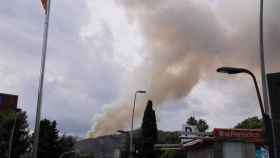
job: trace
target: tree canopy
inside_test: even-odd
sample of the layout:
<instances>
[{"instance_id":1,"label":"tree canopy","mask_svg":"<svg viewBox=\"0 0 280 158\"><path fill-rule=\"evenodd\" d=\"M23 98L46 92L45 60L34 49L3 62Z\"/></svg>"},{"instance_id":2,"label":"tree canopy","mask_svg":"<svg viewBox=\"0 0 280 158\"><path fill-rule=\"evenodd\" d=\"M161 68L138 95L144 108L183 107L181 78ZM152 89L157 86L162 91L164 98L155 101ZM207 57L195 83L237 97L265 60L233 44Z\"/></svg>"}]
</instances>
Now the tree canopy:
<instances>
[{"instance_id":1,"label":"tree canopy","mask_svg":"<svg viewBox=\"0 0 280 158\"><path fill-rule=\"evenodd\" d=\"M196 127L199 132L204 132L208 130L209 128L209 126L206 120L202 119L197 120L194 116L192 116L188 118L186 123L189 125L193 126L197 126Z\"/></svg>"},{"instance_id":2,"label":"tree canopy","mask_svg":"<svg viewBox=\"0 0 280 158\"><path fill-rule=\"evenodd\" d=\"M7 158L8 156L9 143L13 127L14 127L13 141L12 144L11 158L18 158L22 155L25 155L31 152L32 138L27 120L26 112L4 111L6 112L0 112L0 158ZM38 153L38 157L42 158L57 157L62 153L68 151L73 150L74 144L75 144L75 140L73 137L64 135L60 137L56 121L52 121L45 119L40 121L40 127L39 144Z\"/></svg>"},{"instance_id":3,"label":"tree canopy","mask_svg":"<svg viewBox=\"0 0 280 158\"><path fill-rule=\"evenodd\" d=\"M264 128L264 125L262 120L255 116L256 117L251 117L244 120L236 125L234 128L249 129L255 129Z\"/></svg>"},{"instance_id":4,"label":"tree canopy","mask_svg":"<svg viewBox=\"0 0 280 158\"><path fill-rule=\"evenodd\" d=\"M31 146L30 140L28 126L27 120L27 116L25 112L19 112L15 113L14 111L8 111L6 112L1 112L0 115L0 157L3 158L9 157L8 156L9 141L10 139L13 127L15 124L13 139L11 155L12 158L17 158L21 155L25 153L29 150L30 150L30 144Z\"/></svg>"},{"instance_id":5,"label":"tree canopy","mask_svg":"<svg viewBox=\"0 0 280 158\"><path fill-rule=\"evenodd\" d=\"M142 153L144 157L149 158L154 158L154 153L153 148L154 150L154 145L157 141L158 137L157 127L155 111L153 109L153 104L151 100L150 99L147 103L146 109L145 110L141 127L142 136L143 140Z\"/></svg>"},{"instance_id":6,"label":"tree canopy","mask_svg":"<svg viewBox=\"0 0 280 158\"><path fill-rule=\"evenodd\" d=\"M59 130L57 129L57 125L56 121L52 121L45 119L40 121L40 127L39 144L38 153L38 157L43 158L55 157L59 157L63 152L66 152L72 150L75 142L75 139L72 137L63 135L61 138L59 135Z\"/></svg>"},{"instance_id":7,"label":"tree canopy","mask_svg":"<svg viewBox=\"0 0 280 158\"><path fill-rule=\"evenodd\" d=\"M195 118L195 117L192 116L187 119L187 124L192 126L196 126L198 122L197 121Z\"/></svg>"}]
</instances>

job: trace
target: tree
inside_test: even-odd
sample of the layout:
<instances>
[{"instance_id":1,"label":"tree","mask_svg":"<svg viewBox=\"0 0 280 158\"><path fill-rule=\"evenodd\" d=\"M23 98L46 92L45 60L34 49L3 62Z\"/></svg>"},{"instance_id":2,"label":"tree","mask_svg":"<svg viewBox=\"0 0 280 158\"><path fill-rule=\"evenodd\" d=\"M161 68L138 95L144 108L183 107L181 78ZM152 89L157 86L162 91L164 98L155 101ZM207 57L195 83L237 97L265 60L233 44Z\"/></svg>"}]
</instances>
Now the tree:
<instances>
[{"instance_id":1,"label":"tree","mask_svg":"<svg viewBox=\"0 0 280 158\"><path fill-rule=\"evenodd\" d=\"M14 124L15 122L16 124L15 125L13 139L11 155L12 158L17 158L21 155L27 152L30 148L31 142L30 144L30 139L28 127L27 118L26 112L19 112L15 113L14 111L6 111L8 112L4 112L0 113L0 157L2 158L6 158L8 155L9 141ZM16 118L16 123L15 121Z\"/></svg>"},{"instance_id":2,"label":"tree","mask_svg":"<svg viewBox=\"0 0 280 158\"><path fill-rule=\"evenodd\" d=\"M50 121L46 119L40 121L40 129L39 140L38 157L42 158L57 157L59 156L58 149L57 150L58 144L59 132L56 127L56 121Z\"/></svg>"},{"instance_id":3,"label":"tree","mask_svg":"<svg viewBox=\"0 0 280 158\"><path fill-rule=\"evenodd\" d=\"M165 150L158 152L160 153L159 156L161 158L181 158L186 157L186 153L182 151L175 150L169 149L171 150Z\"/></svg>"},{"instance_id":4,"label":"tree","mask_svg":"<svg viewBox=\"0 0 280 158\"><path fill-rule=\"evenodd\" d=\"M40 127L39 144L38 153L38 157L43 158L58 157L64 152L72 150L75 143L75 139L72 137L63 135L62 137L59 137L59 130L57 129L57 125L56 121L52 121L45 119L40 121Z\"/></svg>"},{"instance_id":5,"label":"tree","mask_svg":"<svg viewBox=\"0 0 280 158\"><path fill-rule=\"evenodd\" d=\"M160 158L176 158L176 155L177 151L175 150L167 150L163 151L160 155Z\"/></svg>"},{"instance_id":6,"label":"tree","mask_svg":"<svg viewBox=\"0 0 280 158\"><path fill-rule=\"evenodd\" d=\"M195 117L192 116L188 118L187 123L187 124L192 126L196 126L198 122L197 121L195 118Z\"/></svg>"},{"instance_id":7,"label":"tree","mask_svg":"<svg viewBox=\"0 0 280 158\"><path fill-rule=\"evenodd\" d=\"M76 139L74 137L70 136L63 135L63 136L59 138L58 143L58 149L60 152L61 153L69 151L74 150L74 146L76 142Z\"/></svg>"},{"instance_id":8,"label":"tree","mask_svg":"<svg viewBox=\"0 0 280 158\"><path fill-rule=\"evenodd\" d=\"M256 117L251 117L244 120L236 125L234 128L249 129L257 129L264 128L264 124L262 120L255 116Z\"/></svg>"},{"instance_id":9,"label":"tree","mask_svg":"<svg viewBox=\"0 0 280 158\"><path fill-rule=\"evenodd\" d=\"M197 124L197 128L199 132L206 132L204 131L208 130L209 126L205 120L201 119L200 119Z\"/></svg>"},{"instance_id":10,"label":"tree","mask_svg":"<svg viewBox=\"0 0 280 158\"><path fill-rule=\"evenodd\" d=\"M180 137L182 133L181 131L172 131L174 132L160 131L159 129L158 134L158 139L157 143L162 144L179 144L181 141Z\"/></svg>"},{"instance_id":11,"label":"tree","mask_svg":"<svg viewBox=\"0 0 280 158\"><path fill-rule=\"evenodd\" d=\"M143 138L142 155L147 158L154 158L155 155L154 150L154 146L157 141L158 136L156 118L155 112L153 109L153 104L151 100L148 100L147 105L145 110L141 127L142 136Z\"/></svg>"},{"instance_id":12,"label":"tree","mask_svg":"<svg viewBox=\"0 0 280 158\"><path fill-rule=\"evenodd\" d=\"M208 130L209 128L209 126L206 120L202 119L196 120L196 118L192 116L187 119L187 124L192 126L196 126L198 131L200 132L204 132Z\"/></svg>"}]
</instances>

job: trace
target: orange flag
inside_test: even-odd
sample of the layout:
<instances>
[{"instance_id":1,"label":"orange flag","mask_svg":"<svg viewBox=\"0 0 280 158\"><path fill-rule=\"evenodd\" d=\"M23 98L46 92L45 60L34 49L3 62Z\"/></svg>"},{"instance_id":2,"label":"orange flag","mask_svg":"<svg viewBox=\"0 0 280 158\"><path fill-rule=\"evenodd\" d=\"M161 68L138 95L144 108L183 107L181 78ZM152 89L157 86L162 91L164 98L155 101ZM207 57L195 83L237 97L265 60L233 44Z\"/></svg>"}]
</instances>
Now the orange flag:
<instances>
[{"instance_id":1,"label":"orange flag","mask_svg":"<svg viewBox=\"0 0 280 158\"><path fill-rule=\"evenodd\" d=\"M46 13L47 13L48 1L49 0L41 0L42 5Z\"/></svg>"}]
</instances>

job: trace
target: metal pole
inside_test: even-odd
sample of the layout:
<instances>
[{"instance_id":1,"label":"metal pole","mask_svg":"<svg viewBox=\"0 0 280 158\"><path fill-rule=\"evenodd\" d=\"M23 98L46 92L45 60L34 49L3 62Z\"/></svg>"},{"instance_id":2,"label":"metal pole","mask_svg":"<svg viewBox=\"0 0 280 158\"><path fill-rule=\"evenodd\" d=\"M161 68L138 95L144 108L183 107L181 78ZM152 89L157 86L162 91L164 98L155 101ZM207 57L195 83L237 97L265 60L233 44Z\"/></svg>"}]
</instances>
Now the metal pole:
<instances>
[{"instance_id":1,"label":"metal pole","mask_svg":"<svg viewBox=\"0 0 280 158\"><path fill-rule=\"evenodd\" d=\"M11 154L12 150L13 140L15 128L17 119L17 113L16 111L15 117L13 123L13 127L12 128L10 137L9 142L8 157L9 158L11 158Z\"/></svg>"},{"instance_id":2,"label":"metal pole","mask_svg":"<svg viewBox=\"0 0 280 158\"><path fill-rule=\"evenodd\" d=\"M42 56L41 61L41 66L40 79L38 91L37 106L36 116L35 129L34 135L33 154L33 158L37 158L38 147L39 141L40 124L41 112L42 106L43 92L44 78L45 68L46 54L47 50L48 34L49 20L51 4L51 0L48 0L46 16L45 17L45 26L43 38Z\"/></svg>"},{"instance_id":3,"label":"metal pole","mask_svg":"<svg viewBox=\"0 0 280 158\"><path fill-rule=\"evenodd\" d=\"M277 158L275 154L276 154L275 152L273 136L274 135L272 123L270 118L268 114L264 112L266 111L265 110L263 106L263 102L262 101L260 92L255 75L250 71L249 70L245 72L248 73L252 78L253 79L257 94L261 111L262 116L265 128L265 135L267 142L268 140L269 153L271 158Z\"/></svg>"},{"instance_id":4,"label":"metal pole","mask_svg":"<svg viewBox=\"0 0 280 158\"><path fill-rule=\"evenodd\" d=\"M272 158L276 155L273 154L275 154L272 149L273 149L271 145L272 145L271 142L272 140L273 142L272 138L273 139L271 135L272 133L272 127L271 122L269 117L270 116L266 114L264 110L263 104L260 92L257 81L255 76L252 72L248 71L246 71L252 78L253 79L256 90L259 103L260 107L263 120L265 128L265 133L266 141L268 141L269 153L270 154Z\"/></svg>"},{"instance_id":5,"label":"metal pole","mask_svg":"<svg viewBox=\"0 0 280 158\"><path fill-rule=\"evenodd\" d=\"M130 139L130 151L129 156L132 157L134 156L132 156L133 150L133 132L134 118L134 113L135 109L136 99L138 91L135 92L134 101L132 113L131 124Z\"/></svg>"},{"instance_id":6,"label":"metal pole","mask_svg":"<svg viewBox=\"0 0 280 158\"><path fill-rule=\"evenodd\" d=\"M264 52L263 35L263 0L260 0L260 18L259 23L260 21L259 34L259 42L260 56L261 72L262 86L264 106L264 109L267 114L271 114L270 113L268 94L267 87L268 87L267 83L266 70L264 56Z\"/></svg>"},{"instance_id":7,"label":"metal pole","mask_svg":"<svg viewBox=\"0 0 280 158\"><path fill-rule=\"evenodd\" d=\"M271 135L272 133L272 145L274 156L275 158L279 157L277 155L277 149L275 139L275 132L272 118L271 109L269 105L269 100L268 87L268 83L266 73L265 61L264 56L264 50L263 31L263 8L264 4L263 0L260 0L260 17L259 23L260 21L259 34L259 38L260 55L261 71L263 96L264 105L264 109L266 114L269 118L267 118L271 125L272 130Z\"/></svg>"}]
</instances>

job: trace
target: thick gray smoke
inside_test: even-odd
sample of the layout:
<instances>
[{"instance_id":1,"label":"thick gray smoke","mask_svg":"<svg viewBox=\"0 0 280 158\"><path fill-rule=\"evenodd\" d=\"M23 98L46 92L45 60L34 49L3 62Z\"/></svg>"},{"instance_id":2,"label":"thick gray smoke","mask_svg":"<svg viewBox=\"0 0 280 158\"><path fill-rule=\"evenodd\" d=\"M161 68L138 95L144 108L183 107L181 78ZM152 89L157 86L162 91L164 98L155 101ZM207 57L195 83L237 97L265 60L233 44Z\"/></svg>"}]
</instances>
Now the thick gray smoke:
<instances>
[{"instance_id":1,"label":"thick gray smoke","mask_svg":"<svg viewBox=\"0 0 280 158\"><path fill-rule=\"evenodd\" d=\"M159 106L166 101L171 100L177 100L186 97L199 80L203 77L211 76L215 71L216 67L223 65L233 66L243 66L248 68L255 69L258 62L258 20L257 16L258 6L257 1L238 2L243 3L242 7L236 2L225 2L213 3L217 1L193 0L120 0L117 2L126 9L129 17L138 23L145 38L145 58L142 64L136 69L132 83L126 88L132 91L140 87L144 87L148 91L147 98L151 99ZM108 110L98 121L94 128L94 136L104 135L114 133L119 129L126 129L130 120L131 103L132 98L128 98L124 97L112 105L113 109ZM145 107L145 103L138 103L136 118L140 117ZM279 33L273 39L280 39L278 26L274 30Z\"/></svg>"}]
</instances>

